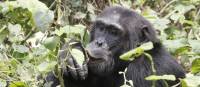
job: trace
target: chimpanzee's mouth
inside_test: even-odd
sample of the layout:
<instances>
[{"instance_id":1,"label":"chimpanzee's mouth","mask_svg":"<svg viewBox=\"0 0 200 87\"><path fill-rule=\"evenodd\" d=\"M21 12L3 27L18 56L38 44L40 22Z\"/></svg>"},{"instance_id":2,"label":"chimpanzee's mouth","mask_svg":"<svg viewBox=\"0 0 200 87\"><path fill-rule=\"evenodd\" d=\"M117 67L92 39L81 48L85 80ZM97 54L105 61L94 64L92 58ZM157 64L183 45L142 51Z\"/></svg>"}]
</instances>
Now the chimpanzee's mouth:
<instances>
[{"instance_id":1,"label":"chimpanzee's mouth","mask_svg":"<svg viewBox=\"0 0 200 87\"><path fill-rule=\"evenodd\" d=\"M89 62L94 63L99 63L104 61L104 59L102 58L96 58L88 54L89 60Z\"/></svg>"}]
</instances>

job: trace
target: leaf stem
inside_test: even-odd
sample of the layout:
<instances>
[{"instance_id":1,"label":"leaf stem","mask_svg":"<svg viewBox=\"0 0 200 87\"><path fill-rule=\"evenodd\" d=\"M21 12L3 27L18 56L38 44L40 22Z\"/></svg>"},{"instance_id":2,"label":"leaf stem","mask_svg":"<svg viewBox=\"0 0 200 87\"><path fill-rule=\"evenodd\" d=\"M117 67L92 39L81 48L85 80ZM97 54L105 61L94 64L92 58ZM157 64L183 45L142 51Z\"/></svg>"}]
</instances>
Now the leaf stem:
<instances>
[{"instance_id":1,"label":"leaf stem","mask_svg":"<svg viewBox=\"0 0 200 87\"><path fill-rule=\"evenodd\" d=\"M144 55L150 60L151 66L152 71L153 75L156 75L156 71L153 60L152 56L148 53L144 52ZM156 87L156 81L154 81L156 80L152 81L152 87Z\"/></svg>"}]
</instances>

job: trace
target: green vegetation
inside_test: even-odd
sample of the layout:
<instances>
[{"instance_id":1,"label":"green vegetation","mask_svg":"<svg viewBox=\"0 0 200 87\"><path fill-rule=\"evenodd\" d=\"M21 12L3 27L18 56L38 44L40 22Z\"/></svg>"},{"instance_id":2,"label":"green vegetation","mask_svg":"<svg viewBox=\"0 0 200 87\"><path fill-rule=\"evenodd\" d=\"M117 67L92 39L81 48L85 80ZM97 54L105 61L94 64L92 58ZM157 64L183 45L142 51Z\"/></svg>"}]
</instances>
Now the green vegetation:
<instances>
[{"instance_id":1,"label":"green vegetation","mask_svg":"<svg viewBox=\"0 0 200 87\"><path fill-rule=\"evenodd\" d=\"M106 6L115 5L120 5L132 9L142 15L150 21L156 29L158 36L167 49L173 54L178 62L184 67L187 72L187 77L181 80L181 84L185 87L200 87L200 0L54 0L40 0L42 1L34 0L20 0L12 1L7 0L0 2L0 87L5 87L8 81L10 82L9 87L38 87L43 86L43 78L48 74L46 73L55 69L59 71L61 65L58 63L57 58L58 51L63 42L68 42L71 38L81 41L84 45L88 43L89 27L91 23L94 19L97 14ZM122 55L121 58L127 60L135 60L133 59L129 59L130 57L137 56L152 48L149 42L139 48L131 51L126 54ZM162 79L169 80L173 80L174 76L169 75L157 76L153 75L146 78L148 80L157 80ZM78 57L83 56L80 52L75 49L71 52ZM81 64L83 60L78 60ZM147 53L146 55L150 57ZM120 73L124 74L123 72Z\"/></svg>"}]
</instances>

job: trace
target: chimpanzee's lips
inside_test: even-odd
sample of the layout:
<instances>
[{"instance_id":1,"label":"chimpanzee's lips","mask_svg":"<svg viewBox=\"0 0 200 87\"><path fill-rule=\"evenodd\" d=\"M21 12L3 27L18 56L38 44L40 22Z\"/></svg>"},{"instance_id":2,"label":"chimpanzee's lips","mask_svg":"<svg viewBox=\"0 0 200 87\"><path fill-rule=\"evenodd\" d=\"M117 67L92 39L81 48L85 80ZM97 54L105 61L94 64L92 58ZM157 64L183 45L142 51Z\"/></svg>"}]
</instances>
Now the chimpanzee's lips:
<instances>
[{"instance_id":1,"label":"chimpanzee's lips","mask_svg":"<svg viewBox=\"0 0 200 87\"><path fill-rule=\"evenodd\" d=\"M102 58L96 58L92 56L88 53L89 61L89 62L94 63L99 63L104 61L104 59Z\"/></svg>"}]
</instances>

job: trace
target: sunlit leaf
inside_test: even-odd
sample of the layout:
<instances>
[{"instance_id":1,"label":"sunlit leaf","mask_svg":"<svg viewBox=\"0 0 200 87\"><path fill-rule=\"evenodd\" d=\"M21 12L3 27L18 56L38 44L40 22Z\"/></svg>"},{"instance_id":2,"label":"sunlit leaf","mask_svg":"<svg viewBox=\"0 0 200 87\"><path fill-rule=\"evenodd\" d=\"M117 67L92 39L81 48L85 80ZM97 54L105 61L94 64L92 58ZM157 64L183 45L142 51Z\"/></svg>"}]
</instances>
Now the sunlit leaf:
<instances>
[{"instance_id":1,"label":"sunlit leaf","mask_svg":"<svg viewBox=\"0 0 200 87\"><path fill-rule=\"evenodd\" d=\"M140 48L136 48L132 50L125 53L120 56L120 59L128 61L130 61L134 60L134 59L142 54L143 54L144 50L145 49Z\"/></svg>"},{"instance_id":2,"label":"sunlit leaf","mask_svg":"<svg viewBox=\"0 0 200 87\"><path fill-rule=\"evenodd\" d=\"M19 81L15 81L11 83L10 84L8 87L29 87L23 82Z\"/></svg>"},{"instance_id":3,"label":"sunlit leaf","mask_svg":"<svg viewBox=\"0 0 200 87\"><path fill-rule=\"evenodd\" d=\"M200 72L200 58L193 60L192 65L191 71L192 73L196 73Z\"/></svg>"},{"instance_id":4,"label":"sunlit leaf","mask_svg":"<svg viewBox=\"0 0 200 87\"><path fill-rule=\"evenodd\" d=\"M25 68L24 67L19 65L17 66L17 70L16 71L18 73L19 77L22 81L31 81L32 80L32 72L31 71L29 71L29 69ZM28 64L26 66L28 66ZM25 64L24 64L25 65ZM31 69L30 70L31 70Z\"/></svg>"},{"instance_id":5,"label":"sunlit leaf","mask_svg":"<svg viewBox=\"0 0 200 87\"><path fill-rule=\"evenodd\" d=\"M68 37L72 37L78 39L79 40L83 40L84 39L84 35L89 33L87 31L85 34L85 28L87 28L83 25L79 24L80 25L73 25L75 26L67 25L61 28L60 28L59 32L60 30L60 34L65 33L66 33Z\"/></svg>"},{"instance_id":6,"label":"sunlit leaf","mask_svg":"<svg viewBox=\"0 0 200 87\"><path fill-rule=\"evenodd\" d=\"M17 0L17 1L21 7L27 8L32 12L34 23L35 23L37 28L38 28L42 31L45 31L47 28L48 30L48 28L53 21L54 15L53 11L49 10L47 6L43 3L38 0L24 0L26 1L22 0Z\"/></svg>"},{"instance_id":7,"label":"sunlit leaf","mask_svg":"<svg viewBox=\"0 0 200 87\"><path fill-rule=\"evenodd\" d=\"M174 13L174 14L170 16L170 19L175 20L173 21L177 21L181 16L184 16L182 14L178 13Z\"/></svg>"},{"instance_id":8,"label":"sunlit leaf","mask_svg":"<svg viewBox=\"0 0 200 87\"><path fill-rule=\"evenodd\" d=\"M128 61L128 60L131 61L132 61L136 58L143 54L145 50L146 51L151 50L153 47L153 43L152 42L149 42L145 43L140 46L125 53L120 56L120 59Z\"/></svg>"},{"instance_id":9,"label":"sunlit leaf","mask_svg":"<svg viewBox=\"0 0 200 87\"><path fill-rule=\"evenodd\" d=\"M41 72L47 72L52 71L57 63L56 61L51 61L53 62L43 62L37 66L38 70Z\"/></svg>"},{"instance_id":10,"label":"sunlit leaf","mask_svg":"<svg viewBox=\"0 0 200 87\"><path fill-rule=\"evenodd\" d=\"M32 14L32 16L33 22L38 29L44 32L44 31L48 29L50 25L51 22L52 24L54 17L54 12L50 10L49 9L46 5L38 0L15 0L17 1L8 2L1 4L0 5L3 5L5 8L7 5L7 9L3 9L6 10L3 12L7 12L11 6L14 8L20 7L25 8L27 8Z\"/></svg>"},{"instance_id":11,"label":"sunlit leaf","mask_svg":"<svg viewBox=\"0 0 200 87\"><path fill-rule=\"evenodd\" d=\"M9 33L9 31L5 29L1 28L3 29L0 29L0 45Z\"/></svg>"},{"instance_id":12,"label":"sunlit leaf","mask_svg":"<svg viewBox=\"0 0 200 87\"><path fill-rule=\"evenodd\" d=\"M131 8L131 4L132 4L131 0L123 0L125 1L121 1L122 6L126 7L127 8ZM144 1L142 0L136 0L139 1Z\"/></svg>"},{"instance_id":13,"label":"sunlit leaf","mask_svg":"<svg viewBox=\"0 0 200 87\"><path fill-rule=\"evenodd\" d=\"M49 28L50 27L50 23L53 23L54 13L52 11L44 10L45 11L41 10L42 11L39 10L33 14L34 21L36 25L37 29L38 28L43 32Z\"/></svg>"},{"instance_id":14,"label":"sunlit leaf","mask_svg":"<svg viewBox=\"0 0 200 87\"><path fill-rule=\"evenodd\" d=\"M179 49L181 47L188 46L187 41L186 39L178 39L174 40L165 40L163 43L168 49L170 52L175 53L177 49Z\"/></svg>"},{"instance_id":15,"label":"sunlit leaf","mask_svg":"<svg viewBox=\"0 0 200 87\"><path fill-rule=\"evenodd\" d=\"M160 76L156 75L152 75L147 77L144 79L149 80L168 80L175 81L176 79L174 75L164 75Z\"/></svg>"},{"instance_id":16,"label":"sunlit leaf","mask_svg":"<svg viewBox=\"0 0 200 87\"><path fill-rule=\"evenodd\" d=\"M9 66L6 65L6 62L5 64L2 60L0 63L0 71L9 71Z\"/></svg>"},{"instance_id":17,"label":"sunlit leaf","mask_svg":"<svg viewBox=\"0 0 200 87\"><path fill-rule=\"evenodd\" d=\"M200 76L195 76L192 74L186 74L186 78L182 79L182 81L183 79L182 84L186 85L186 87L199 87L200 85Z\"/></svg>"},{"instance_id":18,"label":"sunlit leaf","mask_svg":"<svg viewBox=\"0 0 200 87\"><path fill-rule=\"evenodd\" d=\"M72 56L74 57L79 65L82 65L85 59L85 57L83 53L83 52L78 49L73 48L71 51Z\"/></svg>"},{"instance_id":19,"label":"sunlit leaf","mask_svg":"<svg viewBox=\"0 0 200 87\"><path fill-rule=\"evenodd\" d=\"M155 19L155 21L153 23L155 28L159 30L163 30L167 28L168 28L168 23L169 25L170 21L171 20L163 18L161 19Z\"/></svg>"},{"instance_id":20,"label":"sunlit leaf","mask_svg":"<svg viewBox=\"0 0 200 87\"><path fill-rule=\"evenodd\" d=\"M21 25L18 24L14 25L10 23L8 25L9 35L9 39L13 42L21 41L25 38L24 37L23 35L24 35L22 31Z\"/></svg>"},{"instance_id":21,"label":"sunlit leaf","mask_svg":"<svg viewBox=\"0 0 200 87\"><path fill-rule=\"evenodd\" d=\"M44 45L47 49L52 50L54 50L59 42L60 40L60 38L56 36L51 36L53 37L49 37L44 40Z\"/></svg>"},{"instance_id":22,"label":"sunlit leaf","mask_svg":"<svg viewBox=\"0 0 200 87\"><path fill-rule=\"evenodd\" d=\"M25 53L29 51L29 48L23 45L15 45L15 43L12 47L14 48L14 50L20 53Z\"/></svg>"},{"instance_id":23,"label":"sunlit leaf","mask_svg":"<svg viewBox=\"0 0 200 87\"><path fill-rule=\"evenodd\" d=\"M0 78L0 87L6 87L7 84L6 80L4 80Z\"/></svg>"},{"instance_id":24,"label":"sunlit leaf","mask_svg":"<svg viewBox=\"0 0 200 87\"><path fill-rule=\"evenodd\" d=\"M200 40L190 40L188 41L191 47L192 47L192 51L197 53L200 54Z\"/></svg>"},{"instance_id":25,"label":"sunlit leaf","mask_svg":"<svg viewBox=\"0 0 200 87\"><path fill-rule=\"evenodd\" d=\"M33 34L33 36L26 40L26 42L32 45L30 46L34 48L41 46L41 43L44 38L46 38L45 34L41 32L37 32Z\"/></svg>"},{"instance_id":26,"label":"sunlit leaf","mask_svg":"<svg viewBox=\"0 0 200 87\"><path fill-rule=\"evenodd\" d=\"M147 51L153 49L153 43L152 42L148 42L143 44L139 47L141 48L145 51Z\"/></svg>"}]
</instances>

